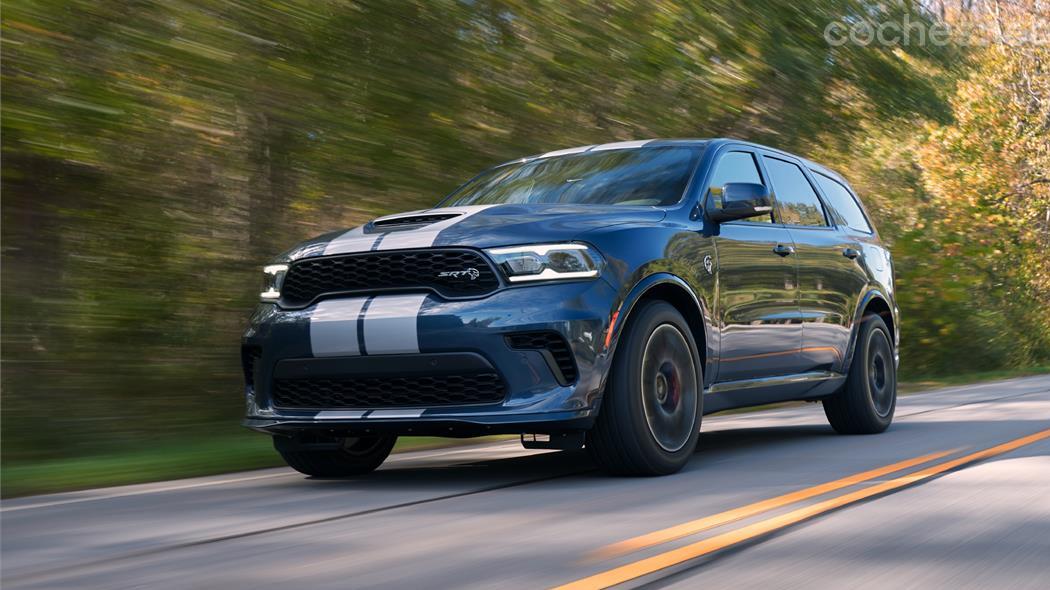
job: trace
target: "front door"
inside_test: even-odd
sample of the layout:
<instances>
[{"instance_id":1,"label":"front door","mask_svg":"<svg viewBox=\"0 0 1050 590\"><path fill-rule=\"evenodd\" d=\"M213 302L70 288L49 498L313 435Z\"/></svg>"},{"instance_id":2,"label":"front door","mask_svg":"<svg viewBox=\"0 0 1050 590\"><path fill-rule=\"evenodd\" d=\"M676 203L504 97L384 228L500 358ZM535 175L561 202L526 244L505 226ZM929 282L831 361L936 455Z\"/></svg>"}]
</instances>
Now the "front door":
<instances>
[{"instance_id":1,"label":"front door","mask_svg":"<svg viewBox=\"0 0 1050 590\"><path fill-rule=\"evenodd\" d=\"M774 214L719 224L714 239L717 255L718 277L718 317L721 333L717 382L727 382L789 374L797 371L802 334L799 316L795 246L788 230L781 225ZM712 174L707 206L717 208L723 185L732 181L767 184L759 171L755 154L748 148L730 148L719 156Z\"/></svg>"}]
</instances>

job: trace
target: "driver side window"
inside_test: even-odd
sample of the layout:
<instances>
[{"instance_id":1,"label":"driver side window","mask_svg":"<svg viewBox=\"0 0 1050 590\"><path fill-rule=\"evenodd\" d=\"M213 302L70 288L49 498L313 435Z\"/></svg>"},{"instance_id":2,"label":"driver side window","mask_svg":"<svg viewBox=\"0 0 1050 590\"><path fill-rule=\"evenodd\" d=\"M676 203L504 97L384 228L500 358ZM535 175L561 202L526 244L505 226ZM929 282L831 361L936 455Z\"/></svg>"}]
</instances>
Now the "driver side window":
<instances>
[{"instance_id":1,"label":"driver side window","mask_svg":"<svg viewBox=\"0 0 1050 590\"><path fill-rule=\"evenodd\" d=\"M722 207L721 198L724 185L728 183L745 183L764 184L760 174L754 157L751 153L742 151L731 151L724 154L716 164L710 185L708 205L717 208ZM741 220L743 221L762 223L773 223L773 212L769 213Z\"/></svg>"}]
</instances>

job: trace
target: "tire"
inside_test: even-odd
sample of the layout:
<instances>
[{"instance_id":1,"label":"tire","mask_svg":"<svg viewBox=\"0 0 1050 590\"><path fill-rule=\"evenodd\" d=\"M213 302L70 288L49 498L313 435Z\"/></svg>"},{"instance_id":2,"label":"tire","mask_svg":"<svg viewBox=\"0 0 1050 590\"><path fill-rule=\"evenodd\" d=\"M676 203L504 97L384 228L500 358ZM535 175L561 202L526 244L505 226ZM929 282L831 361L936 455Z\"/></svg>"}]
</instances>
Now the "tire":
<instances>
[{"instance_id":1,"label":"tire","mask_svg":"<svg viewBox=\"0 0 1050 590\"><path fill-rule=\"evenodd\" d=\"M335 444L314 445L302 443L282 437L274 437L274 446L288 465L300 473L317 477L344 477L369 473L373 471L381 465L390 453L397 439L395 435L337 439Z\"/></svg>"},{"instance_id":2,"label":"tire","mask_svg":"<svg viewBox=\"0 0 1050 590\"><path fill-rule=\"evenodd\" d=\"M613 360L596 424L586 435L586 449L602 470L615 475L651 476L675 473L686 465L696 448L702 416L702 370L696 344L686 321L674 307L664 301L651 301L642 304L631 316Z\"/></svg>"},{"instance_id":3,"label":"tire","mask_svg":"<svg viewBox=\"0 0 1050 590\"><path fill-rule=\"evenodd\" d=\"M841 434L873 434L883 432L891 423L895 409L897 386L892 340L885 322L878 315L865 315L862 321L852 362L844 388L833 396L823 400L825 413L833 429Z\"/></svg>"}]
</instances>

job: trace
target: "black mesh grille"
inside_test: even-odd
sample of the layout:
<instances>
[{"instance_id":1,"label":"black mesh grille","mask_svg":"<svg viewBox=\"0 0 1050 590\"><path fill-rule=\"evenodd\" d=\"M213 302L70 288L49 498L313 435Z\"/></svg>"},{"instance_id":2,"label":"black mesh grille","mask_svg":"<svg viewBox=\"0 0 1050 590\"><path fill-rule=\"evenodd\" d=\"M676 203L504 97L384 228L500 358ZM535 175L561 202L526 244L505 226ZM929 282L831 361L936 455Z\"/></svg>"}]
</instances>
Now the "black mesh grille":
<instances>
[{"instance_id":1,"label":"black mesh grille","mask_svg":"<svg viewBox=\"0 0 1050 590\"><path fill-rule=\"evenodd\" d=\"M429 289L450 298L486 295L500 286L496 273L484 257L475 251L463 249L429 249L362 253L300 260L291 265L281 289L281 304L285 307L300 307L308 305L322 295L338 293L374 293L387 291Z\"/></svg>"},{"instance_id":2,"label":"black mesh grille","mask_svg":"<svg viewBox=\"0 0 1050 590\"><path fill-rule=\"evenodd\" d=\"M417 215L376 221L372 223L372 227L382 228L386 230L394 228L401 228L404 226L418 226L427 225L459 216L461 214L427 214L423 215Z\"/></svg>"},{"instance_id":3,"label":"black mesh grille","mask_svg":"<svg viewBox=\"0 0 1050 590\"><path fill-rule=\"evenodd\" d=\"M273 394L274 406L281 408L358 408L424 407L462 405L490 404L502 402L505 396L504 384L497 374L489 372L457 375L406 377L339 378L278 379L274 381Z\"/></svg>"},{"instance_id":4,"label":"black mesh grille","mask_svg":"<svg viewBox=\"0 0 1050 590\"><path fill-rule=\"evenodd\" d=\"M564 338L556 332L530 332L508 335L506 339L511 348L520 349L545 350L549 351L562 374L567 382L574 382L577 377L577 370L572 352Z\"/></svg>"}]
</instances>

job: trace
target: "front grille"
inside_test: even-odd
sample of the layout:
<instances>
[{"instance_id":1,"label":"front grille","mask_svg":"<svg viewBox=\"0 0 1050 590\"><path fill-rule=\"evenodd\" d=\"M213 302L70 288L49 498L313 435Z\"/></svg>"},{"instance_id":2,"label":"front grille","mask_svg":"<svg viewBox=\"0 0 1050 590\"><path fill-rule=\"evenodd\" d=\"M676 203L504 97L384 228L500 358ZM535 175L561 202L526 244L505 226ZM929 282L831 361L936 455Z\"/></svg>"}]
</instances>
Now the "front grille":
<instances>
[{"instance_id":1,"label":"front grille","mask_svg":"<svg viewBox=\"0 0 1050 590\"><path fill-rule=\"evenodd\" d=\"M274 405L279 408L376 408L448 406L502 403L505 396L504 385L499 376L491 372L438 376L351 378L324 378L278 379L274 381L273 394Z\"/></svg>"},{"instance_id":2,"label":"front grille","mask_svg":"<svg viewBox=\"0 0 1050 590\"><path fill-rule=\"evenodd\" d=\"M447 298L473 297L487 295L499 287L499 280L494 270L480 253L466 249L428 249L418 250L381 251L305 259L292 263L281 288L281 304L285 307L302 307L327 294L375 293L393 291L432 290Z\"/></svg>"},{"instance_id":3,"label":"front grille","mask_svg":"<svg viewBox=\"0 0 1050 590\"><path fill-rule=\"evenodd\" d=\"M566 383L574 382L577 377L577 369L572 352L568 344L562 336L556 332L545 331L541 332L527 332L508 335L506 339L510 347L515 349L538 350L548 350L557 368L561 373Z\"/></svg>"}]
</instances>

